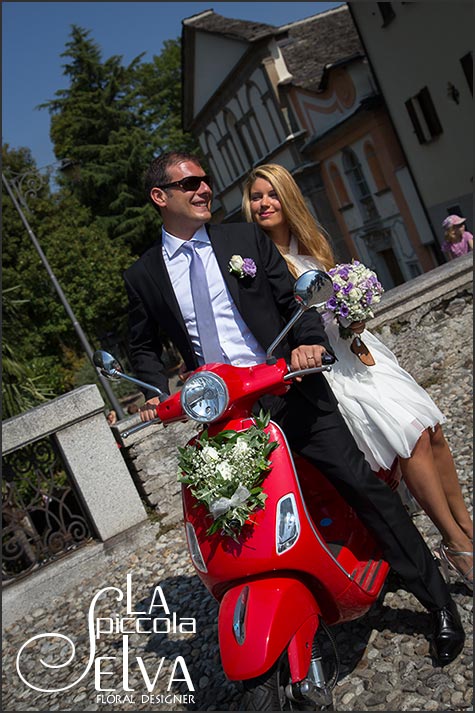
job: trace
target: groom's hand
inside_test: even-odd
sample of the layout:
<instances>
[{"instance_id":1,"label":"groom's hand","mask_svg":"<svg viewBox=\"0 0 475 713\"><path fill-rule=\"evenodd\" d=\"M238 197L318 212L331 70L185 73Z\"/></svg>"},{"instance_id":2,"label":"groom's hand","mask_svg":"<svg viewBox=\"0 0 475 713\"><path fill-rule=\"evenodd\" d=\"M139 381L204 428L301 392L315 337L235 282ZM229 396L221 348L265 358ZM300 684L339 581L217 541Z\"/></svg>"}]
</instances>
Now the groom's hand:
<instances>
[{"instance_id":1,"label":"groom's hand","mask_svg":"<svg viewBox=\"0 0 475 713\"><path fill-rule=\"evenodd\" d=\"M147 401L141 406L139 410L140 416L142 422L147 422L157 418L157 407L160 402L159 397L154 397Z\"/></svg>"},{"instance_id":2,"label":"groom's hand","mask_svg":"<svg viewBox=\"0 0 475 713\"><path fill-rule=\"evenodd\" d=\"M301 345L293 350L291 354L291 370L296 371L323 366L322 365L322 354L327 353L324 347L320 345ZM301 381L303 377L297 377L296 380Z\"/></svg>"}]
</instances>

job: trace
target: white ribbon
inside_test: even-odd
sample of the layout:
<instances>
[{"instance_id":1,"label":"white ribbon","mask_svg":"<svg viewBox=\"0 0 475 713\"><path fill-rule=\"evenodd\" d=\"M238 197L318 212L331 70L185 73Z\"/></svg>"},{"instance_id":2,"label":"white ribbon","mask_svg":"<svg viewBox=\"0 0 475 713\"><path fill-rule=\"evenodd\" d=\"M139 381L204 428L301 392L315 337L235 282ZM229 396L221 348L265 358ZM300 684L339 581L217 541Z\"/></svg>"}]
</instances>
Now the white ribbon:
<instances>
[{"instance_id":1,"label":"white ribbon","mask_svg":"<svg viewBox=\"0 0 475 713\"><path fill-rule=\"evenodd\" d=\"M245 503L250 494L249 490L245 486L239 485L231 498L221 497L211 503L209 507L210 512L215 520L219 517L227 512L232 508Z\"/></svg>"}]
</instances>

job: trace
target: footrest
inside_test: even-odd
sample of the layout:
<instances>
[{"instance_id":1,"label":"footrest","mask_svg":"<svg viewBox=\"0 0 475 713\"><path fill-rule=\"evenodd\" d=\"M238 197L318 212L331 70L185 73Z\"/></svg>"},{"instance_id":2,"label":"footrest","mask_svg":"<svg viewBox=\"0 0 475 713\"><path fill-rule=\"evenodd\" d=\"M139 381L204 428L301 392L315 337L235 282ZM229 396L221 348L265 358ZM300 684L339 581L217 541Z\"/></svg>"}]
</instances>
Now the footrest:
<instances>
[{"instance_id":1,"label":"footrest","mask_svg":"<svg viewBox=\"0 0 475 713\"><path fill-rule=\"evenodd\" d=\"M388 566L384 560L368 560L367 562L363 562L352 572L351 577L361 588L369 593L373 588L378 579L378 575L383 574L383 567L385 570Z\"/></svg>"}]
</instances>

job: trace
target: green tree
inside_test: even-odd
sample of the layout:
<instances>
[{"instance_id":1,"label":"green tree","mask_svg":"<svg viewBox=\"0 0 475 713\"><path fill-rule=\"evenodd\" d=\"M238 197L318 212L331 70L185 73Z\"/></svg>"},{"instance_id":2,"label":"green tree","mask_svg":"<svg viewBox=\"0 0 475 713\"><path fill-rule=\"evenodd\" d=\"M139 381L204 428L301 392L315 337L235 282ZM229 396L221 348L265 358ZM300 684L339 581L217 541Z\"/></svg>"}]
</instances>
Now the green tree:
<instances>
[{"instance_id":1,"label":"green tree","mask_svg":"<svg viewBox=\"0 0 475 713\"><path fill-rule=\"evenodd\" d=\"M82 205L91 209L95 218L102 223L111 238L122 237L128 241L130 253L136 252L144 232L150 232L158 227L158 221L152 210L146 205L140 183L143 167L152 155L147 150L146 133L135 110L135 75L141 56L136 57L128 66L122 66L121 56L112 56L103 63L100 48L89 37L90 32L73 24L70 40L61 56L69 60L63 66L65 75L69 80L69 88L57 90L54 99L40 106L49 110L51 115L51 136L56 156L74 160L79 166L78 180L74 183L74 193Z\"/></svg>"},{"instance_id":2,"label":"green tree","mask_svg":"<svg viewBox=\"0 0 475 713\"><path fill-rule=\"evenodd\" d=\"M90 32L73 24L70 39L62 56L69 60L62 66L70 86L55 92L55 98L41 105L51 112L51 135L56 156L75 160L79 164L78 179L73 189L80 203L89 208L106 230L111 239L122 239L132 255L140 254L150 245L160 226L159 216L143 193L143 172L156 153L173 148L199 152L195 139L181 131L181 60L179 40L166 41L161 55L154 57L152 63L143 63L141 54L125 67L120 56L113 56L103 62L99 46L90 38Z\"/></svg>"},{"instance_id":3,"label":"green tree","mask_svg":"<svg viewBox=\"0 0 475 713\"><path fill-rule=\"evenodd\" d=\"M14 323L18 321L21 307L25 304L25 300L14 299L14 292L18 292L19 285L2 291L2 307L3 327L2 350L2 419L9 418L45 401L54 395L47 385L44 374L35 373L35 368L24 356L20 350L15 350L13 346L14 340Z\"/></svg>"},{"instance_id":4,"label":"green tree","mask_svg":"<svg viewBox=\"0 0 475 713\"><path fill-rule=\"evenodd\" d=\"M97 347L100 335L112 330L123 332L125 328L126 297L122 282L122 271L130 265L132 258L119 239L112 243L105 230L65 187L53 194L45 187L41 195L30 201L35 210L27 213L28 220L67 299L93 348ZM3 283L6 289L19 284L19 297L27 302L12 326L10 342L16 354L20 352L43 373L46 369L52 390L56 395L72 388L74 371L82 364L83 350L73 325L8 195L2 192L4 238L3 243ZM10 152L4 145L3 150L4 169L8 176L10 166L22 167L20 159L27 157L23 165L30 169L29 154L23 150Z\"/></svg>"},{"instance_id":5,"label":"green tree","mask_svg":"<svg viewBox=\"0 0 475 713\"><path fill-rule=\"evenodd\" d=\"M150 63L142 63L137 68L137 86L140 102L140 110L147 128L153 138L153 148L155 154L173 150L196 154L203 158L200 148L195 138L189 133L182 131L182 89L181 66L181 43L179 39L165 41L160 55L155 55Z\"/></svg>"}]
</instances>

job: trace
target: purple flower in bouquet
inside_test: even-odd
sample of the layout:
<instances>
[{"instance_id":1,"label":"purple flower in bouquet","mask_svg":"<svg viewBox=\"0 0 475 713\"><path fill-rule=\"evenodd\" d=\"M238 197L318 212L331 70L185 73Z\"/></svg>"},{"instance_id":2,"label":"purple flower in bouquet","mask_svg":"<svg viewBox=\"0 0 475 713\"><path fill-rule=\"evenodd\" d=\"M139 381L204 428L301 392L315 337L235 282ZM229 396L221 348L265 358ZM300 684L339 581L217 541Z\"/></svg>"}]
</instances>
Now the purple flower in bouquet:
<instances>
[{"instance_id":1,"label":"purple flower in bouquet","mask_svg":"<svg viewBox=\"0 0 475 713\"><path fill-rule=\"evenodd\" d=\"M337 271L339 276L342 280L347 281L349 277L349 271L346 266L341 266L341 270ZM333 271L330 271L330 275L331 273Z\"/></svg>"},{"instance_id":2,"label":"purple flower in bouquet","mask_svg":"<svg viewBox=\"0 0 475 713\"><path fill-rule=\"evenodd\" d=\"M373 316L372 308L380 301L381 295L384 291L375 273L358 261L354 261L351 263L339 264L330 270L329 274L333 282L334 295L326 302L326 311L338 320L340 327L340 334L345 337L351 336L351 330L347 329L352 322L359 321L364 321Z\"/></svg>"},{"instance_id":3,"label":"purple flower in bouquet","mask_svg":"<svg viewBox=\"0 0 475 713\"><path fill-rule=\"evenodd\" d=\"M342 318L347 319L349 314L350 314L350 310L347 304L343 303L340 306L339 310L339 314Z\"/></svg>"}]
</instances>

